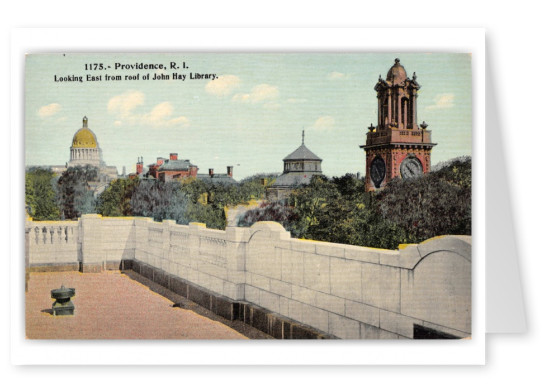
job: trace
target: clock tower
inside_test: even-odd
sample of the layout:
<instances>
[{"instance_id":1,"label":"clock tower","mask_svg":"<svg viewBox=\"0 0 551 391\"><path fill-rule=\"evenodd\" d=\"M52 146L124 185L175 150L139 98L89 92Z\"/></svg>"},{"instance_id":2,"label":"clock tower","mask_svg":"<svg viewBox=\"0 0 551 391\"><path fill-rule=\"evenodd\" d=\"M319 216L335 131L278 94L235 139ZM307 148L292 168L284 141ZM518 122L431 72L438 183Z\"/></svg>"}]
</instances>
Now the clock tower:
<instances>
[{"instance_id":1,"label":"clock tower","mask_svg":"<svg viewBox=\"0 0 551 391\"><path fill-rule=\"evenodd\" d=\"M417 82L417 74L413 73L412 79L408 78L404 67L400 64L400 60L396 59L394 64L389 70L385 81L380 77L374 89L377 93L378 105L378 122L376 128L372 123L366 136L366 144L359 147L365 149L366 157L366 168L365 187L366 191L376 190L384 187L388 181L396 177L400 177L405 179L421 175L430 171L431 161L431 150L437 144L431 143L431 131L427 129L428 125L424 123L417 125L417 93L421 86Z\"/></svg>"}]
</instances>

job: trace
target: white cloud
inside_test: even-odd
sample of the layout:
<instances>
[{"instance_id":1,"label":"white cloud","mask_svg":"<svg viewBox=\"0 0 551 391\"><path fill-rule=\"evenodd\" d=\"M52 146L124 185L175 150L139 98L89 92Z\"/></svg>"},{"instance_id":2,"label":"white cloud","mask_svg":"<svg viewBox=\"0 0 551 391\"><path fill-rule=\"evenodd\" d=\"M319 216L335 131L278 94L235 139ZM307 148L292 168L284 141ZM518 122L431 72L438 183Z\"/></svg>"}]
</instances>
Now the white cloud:
<instances>
[{"instance_id":1,"label":"white cloud","mask_svg":"<svg viewBox=\"0 0 551 391\"><path fill-rule=\"evenodd\" d=\"M449 108L454 107L454 98L455 98L454 94L450 93L445 93L447 94L439 94L435 97L434 102L436 103L432 104L425 109L430 110L446 109Z\"/></svg>"},{"instance_id":2,"label":"white cloud","mask_svg":"<svg viewBox=\"0 0 551 391\"><path fill-rule=\"evenodd\" d=\"M108 111L113 114L117 115L123 118L129 117L135 108L144 104L145 96L142 92L138 91L129 91L119 95L118 95L110 99L108 103Z\"/></svg>"},{"instance_id":3,"label":"white cloud","mask_svg":"<svg viewBox=\"0 0 551 391\"><path fill-rule=\"evenodd\" d=\"M149 114L146 115L146 117L149 121L153 123L159 121L161 121L172 115L173 111L173 105L169 102L162 102L154 107Z\"/></svg>"},{"instance_id":4,"label":"white cloud","mask_svg":"<svg viewBox=\"0 0 551 391\"><path fill-rule=\"evenodd\" d=\"M54 115L61 110L61 105L57 103L51 103L51 104L40 107L38 111L38 115L42 118L49 117Z\"/></svg>"},{"instance_id":5,"label":"white cloud","mask_svg":"<svg viewBox=\"0 0 551 391\"><path fill-rule=\"evenodd\" d=\"M212 95L221 96L225 96L230 94L239 86L240 82L239 76L231 75L221 75L216 79L209 81L205 86L205 91Z\"/></svg>"},{"instance_id":6,"label":"white cloud","mask_svg":"<svg viewBox=\"0 0 551 391\"><path fill-rule=\"evenodd\" d=\"M330 80L344 80L349 78L349 75L340 72L334 71L327 75L327 78Z\"/></svg>"},{"instance_id":7,"label":"white cloud","mask_svg":"<svg viewBox=\"0 0 551 391\"><path fill-rule=\"evenodd\" d=\"M142 122L154 127L185 127L189 126L189 121L186 117L182 116L176 117L172 117L174 110L172 103L168 102L162 102L155 106L150 112L145 114L142 118Z\"/></svg>"},{"instance_id":8,"label":"white cloud","mask_svg":"<svg viewBox=\"0 0 551 391\"><path fill-rule=\"evenodd\" d=\"M240 93L233 96L232 100L238 102L257 103L267 101L271 101L276 100L279 96L279 87L267 84L260 84L253 87L249 93Z\"/></svg>"},{"instance_id":9,"label":"white cloud","mask_svg":"<svg viewBox=\"0 0 551 391\"><path fill-rule=\"evenodd\" d=\"M232 101L239 102L249 102L250 100L250 94L249 94L240 93L233 96Z\"/></svg>"},{"instance_id":10,"label":"white cloud","mask_svg":"<svg viewBox=\"0 0 551 391\"><path fill-rule=\"evenodd\" d=\"M335 119L331 116L322 116L316 120L313 126L313 129L318 130L332 130L334 127L335 123Z\"/></svg>"},{"instance_id":11,"label":"white cloud","mask_svg":"<svg viewBox=\"0 0 551 391\"><path fill-rule=\"evenodd\" d=\"M253 103L262 101L267 100L271 100L279 98L279 91L278 87L266 84L261 84L254 87L251 91L251 99Z\"/></svg>"},{"instance_id":12,"label":"white cloud","mask_svg":"<svg viewBox=\"0 0 551 391\"><path fill-rule=\"evenodd\" d=\"M133 112L137 107L143 105L145 100L145 96L142 92L136 91L130 91L112 98L108 101L108 111L116 116L114 123L117 126L121 126L124 124L129 124L133 125L138 124L146 125L154 127L185 127L189 126L189 120L184 116L173 117L174 109L173 104L167 101L162 102L153 107L150 111L143 114Z\"/></svg>"}]
</instances>

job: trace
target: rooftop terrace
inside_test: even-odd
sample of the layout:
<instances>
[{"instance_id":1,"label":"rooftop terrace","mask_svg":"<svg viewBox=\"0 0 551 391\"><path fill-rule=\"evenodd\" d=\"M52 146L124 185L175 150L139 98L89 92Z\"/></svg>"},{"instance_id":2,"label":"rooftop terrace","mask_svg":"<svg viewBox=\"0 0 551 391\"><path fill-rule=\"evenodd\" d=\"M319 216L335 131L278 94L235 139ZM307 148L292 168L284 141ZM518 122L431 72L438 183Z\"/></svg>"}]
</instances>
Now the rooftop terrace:
<instances>
[{"instance_id":1,"label":"rooftop terrace","mask_svg":"<svg viewBox=\"0 0 551 391\"><path fill-rule=\"evenodd\" d=\"M26 334L28 339L225 339L270 338L266 335L242 322L233 322L223 319L200 306L177 295L131 271L120 272L112 271L103 273L53 272L31 273L26 298ZM51 314L52 301L50 291L61 286L76 288L76 295L72 300L75 306L75 316L55 316ZM180 307L172 307L177 302Z\"/></svg>"}]
</instances>

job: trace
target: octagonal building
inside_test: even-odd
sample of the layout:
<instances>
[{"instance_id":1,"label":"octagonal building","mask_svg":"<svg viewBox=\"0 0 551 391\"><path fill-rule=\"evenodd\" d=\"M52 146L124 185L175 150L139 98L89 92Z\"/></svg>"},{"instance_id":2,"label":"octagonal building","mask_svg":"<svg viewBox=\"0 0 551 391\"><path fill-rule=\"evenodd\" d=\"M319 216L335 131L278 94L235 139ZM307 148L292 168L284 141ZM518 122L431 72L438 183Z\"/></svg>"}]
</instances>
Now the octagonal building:
<instances>
[{"instance_id":1,"label":"octagonal building","mask_svg":"<svg viewBox=\"0 0 551 391\"><path fill-rule=\"evenodd\" d=\"M307 148L304 142L304 130L302 136L302 144L293 152L283 159L284 165L284 169L282 175L278 176L273 185L267 189L267 195L270 202L287 199L292 189L300 186L309 184L313 175L322 175L321 163L322 159L320 158Z\"/></svg>"}]
</instances>

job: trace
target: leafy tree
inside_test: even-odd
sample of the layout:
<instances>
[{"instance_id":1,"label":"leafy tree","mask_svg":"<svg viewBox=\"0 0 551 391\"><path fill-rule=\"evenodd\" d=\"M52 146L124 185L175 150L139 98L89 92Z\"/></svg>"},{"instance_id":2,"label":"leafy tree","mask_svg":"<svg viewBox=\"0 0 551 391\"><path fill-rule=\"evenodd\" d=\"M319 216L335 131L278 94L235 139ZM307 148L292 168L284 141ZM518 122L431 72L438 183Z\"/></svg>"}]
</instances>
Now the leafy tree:
<instances>
[{"instance_id":1,"label":"leafy tree","mask_svg":"<svg viewBox=\"0 0 551 391\"><path fill-rule=\"evenodd\" d=\"M55 175L50 169L36 168L31 168L25 172L25 200L26 206L29 216L36 220L60 220L60 211L56 203L55 180Z\"/></svg>"},{"instance_id":2,"label":"leafy tree","mask_svg":"<svg viewBox=\"0 0 551 391\"><path fill-rule=\"evenodd\" d=\"M189 201L189 197L181 191L181 184L176 182L162 182L150 180L145 180L140 182L134 189L130 203L133 214L137 216L152 217L157 221L161 221L165 219L172 219L180 222L184 222L184 213L186 206Z\"/></svg>"},{"instance_id":3,"label":"leafy tree","mask_svg":"<svg viewBox=\"0 0 551 391\"><path fill-rule=\"evenodd\" d=\"M463 157L449 161L440 169L431 173L434 176L453 185L459 186L469 192L471 191L472 166L470 157Z\"/></svg>"},{"instance_id":4,"label":"leafy tree","mask_svg":"<svg viewBox=\"0 0 551 391\"><path fill-rule=\"evenodd\" d=\"M257 221L270 220L281 222L291 233L294 237L373 247L395 249L401 243L416 243L438 235L453 234L471 234L471 170L470 159L462 159L445 165L439 170L426 175L408 180L395 179L379 192L364 193L364 183L351 174L329 180L325 177L313 177L309 185L297 188L291 194L287 211L280 205L264 205L256 210L248 211L240 221L240 225L248 226Z\"/></svg>"},{"instance_id":5,"label":"leafy tree","mask_svg":"<svg viewBox=\"0 0 551 391\"><path fill-rule=\"evenodd\" d=\"M99 197L98 204L98 212L104 216L131 216L132 214L131 199L135 188L139 183L138 177L133 179L117 179L111 182L109 186L103 191Z\"/></svg>"},{"instance_id":6,"label":"leafy tree","mask_svg":"<svg viewBox=\"0 0 551 391\"><path fill-rule=\"evenodd\" d=\"M327 177L323 176L313 176L308 186L303 186L296 189L292 192L289 198L289 204L294 207L299 217L298 221L293 225L292 233L298 237L313 239L317 238L315 232L320 230L313 228L326 220L324 216L328 211L327 206L331 204L333 200L340 197L337 186L329 181ZM319 228L323 230L323 226Z\"/></svg>"},{"instance_id":7,"label":"leafy tree","mask_svg":"<svg viewBox=\"0 0 551 391\"><path fill-rule=\"evenodd\" d=\"M355 212L355 217L352 222L353 228L353 234L349 236L348 240L340 241L342 243L369 247L393 249L397 248L399 244L406 242L406 231L396 224L383 218L378 209L378 202L375 193L366 193L364 192L362 196L363 203L358 204L358 208Z\"/></svg>"},{"instance_id":8,"label":"leafy tree","mask_svg":"<svg viewBox=\"0 0 551 391\"><path fill-rule=\"evenodd\" d=\"M246 178L240 181L239 186L240 191L242 194L241 198L246 202L251 199L266 199L266 189L273 184L279 175L278 173L260 173Z\"/></svg>"},{"instance_id":9,"label":"leafy tree","mask_svg":"<svg viewBox=\"0 0 551 391\"><path fill-rule=\"evenodd\" d=\"M162 182L150 180L142 181L134 188L130 203L133 215L138 216L152 217L157 221L161 221L165 219L175 220L178 224L187 224L190 222L201 222L206 224L210 228L225 229L225 218L223 208L217 208L214 204L204 205L200 202L200 196L209 189L200 181L193 180L182 183L178 182Z\"/></svg>"},{"instance_id":10,"label":"leafy tree","mask_svg":"<svg viewBox=\"0 0 551 391\"><path fill-rule=\"evenodd\" d=\"M355 175L348 173L341 177L333 177L332 182L336 185L337 189L341 195L345 198L350 200L357 199L363 195L364 191L364 181L359 179Z\"/></svg>"},{"instance_id":11,"label":"leafy tree","mask_svg":"<svg viewBox=\"0 0 551 391\"><path fill-rule=\"evenodd\" d=\"M222 230L225 229L226 223L224 211L223 209L216 208L211 205L204 205L200 203L189 203L185 211L185 220L181 223L186 224L190 222L200 222L205 224L209 228L218 229Z\"/></svg>"},{"instance_id":12,"label":"leafy tree","mask_svg":"<svg viewBox=\"0 0 551 391\"><path fill-rule=\"evenodd\" d=\"M96 203L91 184L98 181L98 168L88 165L83 167L78 166L74 167L69 167L61 176L58 181L57 192L57 202L62 214L62 218L70 220L75 219L86 213L96 213Z\"/></svg>"},{"instance_id":13,"label":"leafy tree","mask_svg":"<svg viewBox=\"0 0 551 391\"><path fill-rule=\"evenodd\" d=\"M244 184L249 182L253 182L262 184L262 180L265 180L265 186L270 186L277 178L280 174L281 173L260 173L249 176L245 178L240 181L240 184Z\"/></svg>"},{"instance_id":14,"label":"leafy tree","mask_svg":"<svg viewBox=\"0 0 551 391\"><path fill-rule=\"evenodd\" d=\"M298 215L293 208L281 202L273 202L271 203L263 203L257 208L248 211L242 216L240 218L238 222L238 226L250 226L259 221L273 221L278 222L284 226L287 230L291 231L294 229L294 225L298 219Z\"/></svg>"},{"instance_id":15,"label":"leafy tree","mask_svg":"<svg viewBox=\"0 0 551 391\"><path fill-rule=\"evenodd\" d=\"M249 181L247 182L241 182L238 187L239 194L238 198L239 202L246 202L252 199L266 199L266 186L259 181Z\"/></svg>"},{"instance_id":16,"label":"leafy tree","mask_svg":"<svg viewBox=\"0 0 551 391\"><path fill-rule=\"evenodd\" d=\"M471 168L470 159L461 159L441 165L441 169L420 177L408 180L394 179L382 191L365 193L363 181L350 174L330 179L324 176L314 176L309 185L293 189L287 203L264 203L259 208L246 212L237 225L249 226L258 221L278 221L295 237L372 247L395 249L401 243L416 243L434 236L448 234L471 234ZM209 228L224 229L226 224L224 207L247 202L252 198L262 198L265 194L266 183L261 182L262 175L251 177L235 186L206 182L190 177L180 182L165 183L152 180L139 181L121 180L113 182L100 198L99 209L104 213L153 217L155 220L172 219L183 225L193 221L205 223Z\"/></svg>"},{"instance_id":17,"label":"leafy tree","mask_svg":"<svg viewBox=\"0 0 551 391\"><path fill-rule=\"evenodd\" d=\"M200 200L205 193L208 196L209 189L206 183L193 177L188 177L190 178L186 178L180 182L182 185L182 191L187 194L191 202L195 203L200 202Z\"/></svg>"},{"instance_id":18,"label":"leafy tree","mask_svg":"<svg viewBox=\"0 0 551 391\"><path fill-rule=\"evenodd\" d=\"M410 243L422 241L438 235L457 234L471 235L471 166L469 161L451 165L438 171L410 180L392 180L378 195L380 212L385 219L394 223L407 232L407 241Z\"/></svg>"}]
</instances>

